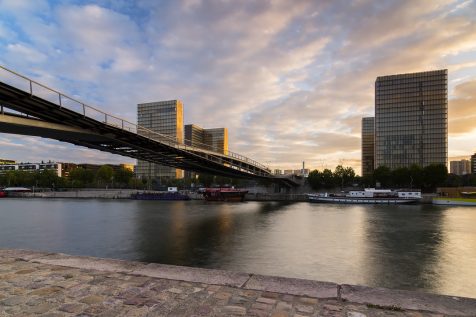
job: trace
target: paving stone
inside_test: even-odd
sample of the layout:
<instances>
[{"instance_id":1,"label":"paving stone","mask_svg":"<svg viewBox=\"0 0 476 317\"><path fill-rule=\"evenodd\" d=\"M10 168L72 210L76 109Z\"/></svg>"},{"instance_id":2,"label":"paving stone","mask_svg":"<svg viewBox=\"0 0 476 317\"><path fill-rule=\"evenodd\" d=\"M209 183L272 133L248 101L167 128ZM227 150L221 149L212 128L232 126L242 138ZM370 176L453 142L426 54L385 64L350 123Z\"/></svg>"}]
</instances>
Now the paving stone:
<instances>
[{"instance_id":1,"label":"paving stone","mask_svg":"<svg viewBox=\"0 0 476 317\"><path fill-rule=\"evenodd\" d=\"M42 314L47 312L56 307L56 305L48 303L42 303L40 304L35 306L31 306L27 309L25 309L25 312L32 314Z\"/></svg>"},{"instance_id":2,"label":"paving stone","mask_svg":"<svg viewBox=\"0 0 476 317\"><path fill-rule=\"evenodd\" d=\"M368 316L364 314L359 312L351 311L349 312L347 312L347 317L366 317Z\"/></svg>"},{"instance_id":3,"label":"paving stone","mask_svg":"<svg viewBox=\"0 0 476 317\"><path fill-rule=\"evenodd\" d=\"M263 310L270 311L272 309L272 305L262 303L256 302L258 303L254 303L252 306L253 309Z\"/></svg>"},{"instance_id":4,"label":"paving stone","mask_svg":"<svg viewBox=\"0 0 476 317\"><path fill-rule=\"evenodd\" d=\"M239 306L224 306L222 309L223 312L230 315L245 315L246 313L246 308Z\"/></svg>"},{"instance_id":5,"label":"paving stone","mask_svg":"<svg viewBox=\"0 0 476 317\"><path fill-rule=\"evenodd\" d=\"M103 302L103 298L104 297L95 295L91 295L86 297L85 297L80 300L81 303L90 304L94 304L101 303Z\"/></svg>"},{"instance_id":6,"label":"paving stone","mask_svg":"<svg viewBox=\"0 0 476 317\"><path fill-rule=\"evenodd\" d=\"M41 288L33 291L29 293L29 295L33 295L44 296L53 294L61 291L62 289L63 288L55 287L44 287L46 288Z\"/></svg>"},{"instance_id":7,"label":"paving stone","mask_svg":"<svg viewBox=\"0 0 476 317\"><path fill-rule=\"evenodd\" d=\"M260 297L255 301L267 304L274 305L276 302L276 300L274 299L264 297Z\"/></svg>"},{"instance_id":8,"label":"paving stone","mask_svg":"<svg viewBox=\"0 0 476 317\"><path fill-rule=\"evenodd\" d=\"M278 302L276 306L276 310L283 311L291 311L292 309L292 305L287 302L281 301L279 302Z\"/></svg>"},{"instance_id":9,"label":"paving stone","mask_svg":"<svg viewBox=\"0 0 476 317\"><path fill-rule=\"evenodd\" d=\"M282 311L276 311L271 314L271 317L288 317L290 316L288 312Z\"/></svg>"},{"instance_id":10,"label":"paving stone","mask_svg":"<svg viewBox=\"0 0 476 317\"><path fill-rule=\"evenodd\" d=\"M28 299L27 297L23 296L12 296L14 297L10 297L2 301L2 305L7 306L14 306L19 305L25 303Z\"/></svg>"},{"instance_id":11,"label":"paving stone","mask_svg":"<svg viewBox=\"0 0 476 317\"><path fill-rule=\"evenodd\" d=\"M76 314L84 310L85 306L84 304L74 303L68 303L70 304L65 304L61 306L58 310L69 313L73 313Z\"/></svg>"},{"instance_id":12,"label":"paving stone","mask_svg":"<svg viewBox=\"0 0 476 317\"><path fill-rule=\"evenodd\" d=\"M312 306L299 304L295 306L295 308L298 312L303 313L312 313L314 311L314 307Z\"/></svg>"}]
</instances>

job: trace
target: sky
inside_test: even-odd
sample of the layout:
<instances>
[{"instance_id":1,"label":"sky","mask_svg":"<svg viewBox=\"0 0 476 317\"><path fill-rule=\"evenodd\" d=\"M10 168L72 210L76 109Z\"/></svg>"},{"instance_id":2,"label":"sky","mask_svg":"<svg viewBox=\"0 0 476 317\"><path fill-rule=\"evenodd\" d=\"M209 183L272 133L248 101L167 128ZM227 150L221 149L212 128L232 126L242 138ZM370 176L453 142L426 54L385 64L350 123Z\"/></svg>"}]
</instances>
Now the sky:
<instances>
[{"instance_id":1,"label":"sky","mask_svg":"<svg viewBox=\"0 0 476 317\"><path fill-rule=\"evenodd\" d=\"M400 1L260 0L235 1L229 0L112 0L94 1L0 0L0 64L96 107L136 123L137 103L176 99L184 102L184 124L193 123L206 128L225 127L229 128L229 149L276 169L300 169L303 161L311 169L333 168L339 164L352 167L360 174L361 142L361 117L374 115L374 84L377 76L448 68L449 108L449 158L465 158L476 152L476 2L465 0ZM136 162L129 158L87 149L48 139L0 134L0 158L31 162L50 160L66 162L113 163Z\"/></svg>"}]
</instances>

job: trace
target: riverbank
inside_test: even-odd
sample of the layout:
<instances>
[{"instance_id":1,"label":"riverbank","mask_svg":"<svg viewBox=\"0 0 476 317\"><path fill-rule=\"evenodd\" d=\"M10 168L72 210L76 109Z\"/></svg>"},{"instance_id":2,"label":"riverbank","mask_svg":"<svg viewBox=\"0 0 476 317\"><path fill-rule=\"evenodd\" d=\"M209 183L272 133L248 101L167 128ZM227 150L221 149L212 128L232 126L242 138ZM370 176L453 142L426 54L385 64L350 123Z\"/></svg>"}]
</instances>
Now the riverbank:
<instances>
[{"instance_id":1,"label":"riverbank","mask_svg":"<svg viewBox=\"0 0 476 317\"><path fill-rule=\"evenodd\" d=\"M384 289L289 278L267 276L235 272L87 257L33 251L0 249L0 316L42 315L47 316L245 316L301 317L306 316L347 316L354 317L377 316L474 316L476 311L476 299L437 295L416 292Z\"/></svg>"},{"instance_id":2,"label":"riverbank","mask_svg":"<svg viewBox=\"0 0 476 317\"><path fill-rule=\"evenodd\" d=\"M148 191L132 189L77 189L79 190L58 191L42 192L16 193L11 196L15 197L36 198L64 198L87 199L130 199L132 194L139 192L149 192L153 193L156 191ZM245 199L247 201L265 201L288 202L303 202L308 201L307 194L266 193L251 192L246 194ZM203 195L196 192L186 191L183 193L187 195L193 200L203 200ZM420 203L425 204L431 204L435 194L423 194Z\"/></svg>"}]
</instances>

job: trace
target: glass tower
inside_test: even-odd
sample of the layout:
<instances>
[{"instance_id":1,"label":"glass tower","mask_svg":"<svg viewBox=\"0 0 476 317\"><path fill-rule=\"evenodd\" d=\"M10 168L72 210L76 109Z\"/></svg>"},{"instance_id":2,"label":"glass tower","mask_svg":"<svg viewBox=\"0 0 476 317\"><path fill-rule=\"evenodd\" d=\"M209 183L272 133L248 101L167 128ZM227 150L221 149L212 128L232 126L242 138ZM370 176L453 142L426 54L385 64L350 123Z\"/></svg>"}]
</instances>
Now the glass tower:
<instances>
[{"instance_id":1,"label":"glass tower","mask_svg":"<svg viewBox=\"0 0 476 317\"><path fill-rule=\"evenodd\" d=\"M447 164L447 132L448 108L447 85L447 69L431 71L378 77L375 84L375 167L384 166L394 169L401 167L408 167L415 164L423 167L432 164Z\"/></svg>"},{"instance_id":2,"label":"glass tower","mask_svg":"<svg viewBox=\"0 0 476 317\"><path fill-rule=\"evenodd\" d=\"M139 104L137 110L138 120L138 125L164 135L175 139L182 144L184 140L183 111L183 105L181 101L177 100L171 100L169 101L163 101ZM136 173L138 177L142 178L153 179L161 178L168 179L183 178L183 170L156 164L146 161L138 160Z\"/></svg>"},{"instance_id":3,"label":"glass tower","mask_svg":"<svg viewBox=\"0 0 476 317\"><path fill-rule=\"evenodd\" d=\"M362 144L362 176L369 176L373 174L374 168L374 143L375 145L374 138L374 127L375 117L363 117L362 120L362 136L361 140Z\"/></svg>"}]
</instances>

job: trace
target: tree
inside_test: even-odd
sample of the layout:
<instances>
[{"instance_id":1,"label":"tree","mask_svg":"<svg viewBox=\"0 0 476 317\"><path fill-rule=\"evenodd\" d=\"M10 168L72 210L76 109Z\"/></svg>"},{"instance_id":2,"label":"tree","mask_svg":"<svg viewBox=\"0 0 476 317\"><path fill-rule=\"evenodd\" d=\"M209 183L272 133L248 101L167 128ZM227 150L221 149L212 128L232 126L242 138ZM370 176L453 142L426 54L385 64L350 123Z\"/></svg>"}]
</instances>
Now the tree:
<instances>
[{"instance_id":1,"label":"tree","mask_svg":"<svg viewBox=\"0 0 476 317\"><path fill-rule=\"evenodd\" d=\"M123 186L127 186L132 178L133 178L134 174L131 170L121 167L120 169L115 172L114 177L114 181L119 184Z\"/></svg>"},{"instance_id":2,"label":"tree","mask_svg":"<svg viewBox=\"0 0 476 317\"><path fill-rule=\"evenodd\" d=\"M107 165L102 165L98 170L96 174L96 178L98 182L98 183L102 184L106 184L106 185L111 182L114 174L114 172L111 166Z\"/></svg>"},{"instance_id":3,"label":"tree","mask_svg":"<svg viewBox=\"0 0 476 317\"><path fill-rule=\"evenodd\" d=\"M411 182L411 184L410 182L411 188L422 188L423 186L423 169L418 165L414 164L410 166L409 170Z\"/></svg>"},{"instance_id":4,"label":"tree","mask_svg":"<svg viewBox=\"0 0 476 317\"><path fill-rule=\"evenodd\" d=\"M384 166L379 166L379 167L375 169L373 175L376 182L379 182L382 187L389 187L391 184L392 176L391 171L388 167Z\"/></svg>"},{"instance_id":5,"label":"tree","mask_svg":"<svg viewBox=\"0 0 476 317\"><path fill-rule=\"evenodd\" d=\"M315 190L319 189L322 185L321 173L317 170L314 170L309 173L307 180L311 188Z\"/></svg>"},{"instance_id":6,"label":"tree","mask_svg":"<svg viewBox=\"0 0 476 317\"><path fill-rule=\"evenodd\" d=\"M334 177L334 176L331 170L327 169L324 169L321 175L322 181L323 186L326 188L331 188L335 186Z\"/></svg>"},{"instance_id":7,"label":"tree","mask_svg":"<svg viewBox=\"0 0 476 317\"><path fill-rule=\"evenodd\" d=\"M424 183L427 188L432 190L439 186L443 186L446 181L448 176L448 173L446 165L442 164L432 164L427 166L423 169Z\"/></svg>"},{"instance_id":8,"label":"tree","mask_svg":"<svg viewBox=\"0 0 476 317\"><path fill-rule=\"evenodd\" d=\"M344 167L344 172L343 176L344 180L344 185L349 186L350 184L351 186L353 182L355 177L355 172L352 167L346 167L345 169Z\"/></svg>"},{"instance_id":9,"label":"tree","mask_svg":"<svg viewBox=\"0 0 476 317\"><path fill-rule=\"evenodd\" d=\"M87 170L81 167L78 167L72 170L71 170L69 174L69 178L73 187L81 187L89 185L89 184L93 183L94 179L94 174L91 170Z\"/></svg>"},{"instance_id":10,"label":"tree","mask_svg":"<svg viewBox=\"0 0 476 317\"><path fill-rule=\"evenodd\" d=\"M408 187L406 186L410 187L411 179L410 174L410 170L405 167L401 167L403 168L398 168L394 170L391 172L392 176L392 181L395 186Z\"/></svg>"}]
</instances>

